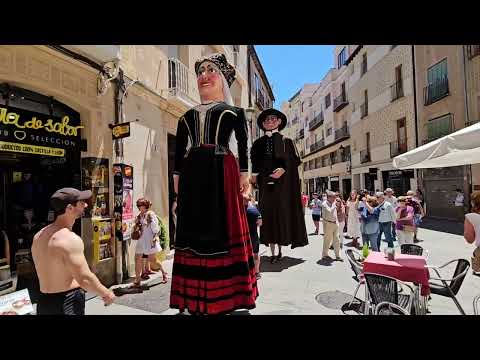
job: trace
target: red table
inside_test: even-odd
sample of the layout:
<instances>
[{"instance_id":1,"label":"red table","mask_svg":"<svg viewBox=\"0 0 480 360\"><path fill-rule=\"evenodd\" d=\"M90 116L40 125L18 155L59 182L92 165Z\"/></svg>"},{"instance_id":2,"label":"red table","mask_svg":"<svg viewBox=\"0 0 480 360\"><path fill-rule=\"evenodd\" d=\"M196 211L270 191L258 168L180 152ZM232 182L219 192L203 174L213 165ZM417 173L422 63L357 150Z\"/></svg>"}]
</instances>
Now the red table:
<instances>
[{"instance_id":1,"label":"red table","mask_svg":"<svg viewBox=\"0 0 480 360\"><path fill-rule=\"evenodd\" d=\"M374 273L395 278L402 281L415 283L421 285L421 296L427 296L430 294L429 279L429 270L425 267L426 263L426 259L422 256L402 254L395 254L395 258L392 262L386 258L383 252L373 252L372 250L363 263L363 271L369 273Z\"/></svg>"}]
</instances>

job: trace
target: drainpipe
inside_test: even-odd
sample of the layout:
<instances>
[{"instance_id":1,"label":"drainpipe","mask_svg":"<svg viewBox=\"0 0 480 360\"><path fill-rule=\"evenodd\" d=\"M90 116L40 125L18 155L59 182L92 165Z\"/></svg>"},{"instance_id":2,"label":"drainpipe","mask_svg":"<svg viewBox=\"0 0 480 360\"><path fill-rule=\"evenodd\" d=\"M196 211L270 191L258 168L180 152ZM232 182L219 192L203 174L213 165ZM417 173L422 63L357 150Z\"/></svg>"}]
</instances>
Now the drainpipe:
<instances>
[{"instance_id":1,"label":"drainpipe","mask_svg":"<svg viewBox=\"0 0 480 360\"><path fill-rule=\"evenodd\" d=\"M419 145L419 141L418 120L417 97L416 81L416 77L415 54L415 45L411 45L412 70L413 88L414 109L414 113L415 135L415 147L417 148ZM416 170L417 184L417 189L419 186L419 174L421 173L417 168ZM423 178L422 181L423 183Z\"/></svg>"},{"instance_id":2,"label":"drainpipe","mask_svg":"<svg viewBox=\"0 0 480 360\"><path fill-rule=\"evenodd\" d=\"M465 103L465 122L466 124L470 122L469 107L468 96L469 96L468 92L467 79L467 63L466 46L461 44L462 48L463 65L464 79L464 85L465 97L464 95ZM469 211L471 211L470 196L473 190L472 177L472 165L465 165L465 172L466 172L464 181L468 182L464 185L468 190L466 195Z\"/></svg>"}]
</instances>

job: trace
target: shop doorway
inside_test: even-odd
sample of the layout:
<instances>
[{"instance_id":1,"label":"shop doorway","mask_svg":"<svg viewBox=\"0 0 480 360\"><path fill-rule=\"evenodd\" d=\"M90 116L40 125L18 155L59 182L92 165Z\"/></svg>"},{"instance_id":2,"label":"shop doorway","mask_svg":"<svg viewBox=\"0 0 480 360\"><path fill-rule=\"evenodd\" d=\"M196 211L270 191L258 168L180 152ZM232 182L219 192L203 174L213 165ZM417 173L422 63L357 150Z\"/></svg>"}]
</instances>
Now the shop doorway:
<instances>
[{"instance_id":1,"label":"shop doorway","mask_svg":"<svg viewBox=\"0 0 480 360\"><path fill-rule=\"evenodd\" d=\"M352 190L352 183L351 179L342 179L343 197L345 199L347 199L349 195Z\"/></svg>"}]
</instances>

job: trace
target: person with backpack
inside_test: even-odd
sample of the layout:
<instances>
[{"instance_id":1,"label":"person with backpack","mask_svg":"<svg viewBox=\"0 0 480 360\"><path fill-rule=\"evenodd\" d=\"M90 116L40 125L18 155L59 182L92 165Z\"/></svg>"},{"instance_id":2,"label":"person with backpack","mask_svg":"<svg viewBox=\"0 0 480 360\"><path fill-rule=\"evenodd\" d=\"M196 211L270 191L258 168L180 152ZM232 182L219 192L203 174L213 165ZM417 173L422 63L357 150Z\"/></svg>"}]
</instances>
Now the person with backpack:
<instances>
[{"instance_id":1,"label":"person with backpack","mask_svg":"<svg viewBox=\"0 0 480 360\"><path fill-rule=\"evenodd\" d=\"M414 237L414 242L419 242L417 238L417 235L418 227L421 223L424 215L424 211L420 201L416 196L415 192L411 190L410 189L407 193L407 206L411 206L414 210L414 216L413 220L415 228Z\"/></svg>"},{"instance_id":2,"label":"person with backpack","mask_svg":"<svg viewBox=\"0 0 480 360\"><path fill-rule=\"evenodd\" d=\"M144 197L137 200L136 205L140 212L136 218L134 232L132 238L138 238L135 253L135 276L134 287L140 287L141 279L145 280L149 278L148 275L153 273L150 268L150 262L156 262L156 254L162 250L158 234L161 230L157 215L155 213L151 208L152 202ZM167 282L167 274L160 262L159 270L162 272L163 282Z\"/></svg>"}]
</instances>

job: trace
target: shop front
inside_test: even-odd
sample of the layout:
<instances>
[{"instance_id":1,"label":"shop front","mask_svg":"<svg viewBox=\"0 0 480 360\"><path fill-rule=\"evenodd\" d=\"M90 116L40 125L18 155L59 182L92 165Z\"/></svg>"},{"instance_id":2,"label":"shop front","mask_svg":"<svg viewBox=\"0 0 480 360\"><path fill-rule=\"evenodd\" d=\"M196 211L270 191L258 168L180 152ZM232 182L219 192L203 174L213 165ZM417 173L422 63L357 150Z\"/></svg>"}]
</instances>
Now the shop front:
<instances>
[{"instance_id":1,"label":"shop front","mask_svg":"<svg viewBox=\"0 0 480 360\"><path fill-rule=\"evenodd\" d=\"M463 221L465 212L468 209L470 185L468 181L467 171L465 166L459 166L455 167L435 168L422 170L423 183L425 191L424 195L428 216L436 218L457 221ZM464 206L455 206L455 201L458 189L462 190L464 197Z\"/></svg>"},{"instance_id":2,"label":"shop front","mask_svg":"<svg viewBox=\"0 0 480 360\"><path fill-rule=\"evenodd\" d=\"M387 188L392 188L397 196L406 195L407 191L411 189L411 179L414 179L415 175L414 170L391 170L382 172L383 186L383 191Z\"/></svg>"},{"instance_id":3,"label":"shop front","mask_svg":"<svg viewBox=\"0 0 480 360\"><path fill-rule=\"evenodd\" d=\"M340 190L340 186L339 177L337 176L333 176L329 178L330 182L330 190L335 192L339 192Z\"/></svg>"},{"instance_id":4,"label":"shop front","mask_svg":"<svg viewBox=\"0 0 480 360\"><path fill-rule=\"evenodd\" d=\"M36 277L30 250L35 233L54 220L54 215L49 206L49 198L58 189L64 187L81 187L81 150L82 146L81 133L83 128L78 112L50 97L3 83L0 87L0 187L1 191L0 214L0 229L8 238L10 253L10 269L18 274L17 289L25 288L31 279ZM81 236L80 222L76 222L73 230Z\"/></svg>"}]
</instances>

